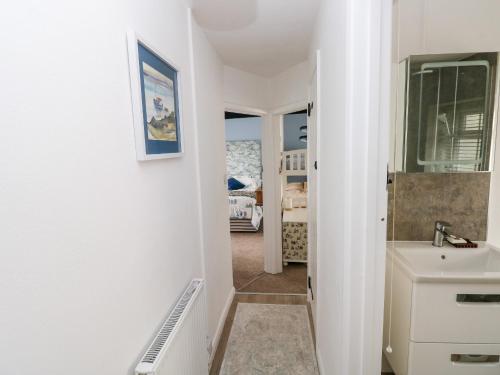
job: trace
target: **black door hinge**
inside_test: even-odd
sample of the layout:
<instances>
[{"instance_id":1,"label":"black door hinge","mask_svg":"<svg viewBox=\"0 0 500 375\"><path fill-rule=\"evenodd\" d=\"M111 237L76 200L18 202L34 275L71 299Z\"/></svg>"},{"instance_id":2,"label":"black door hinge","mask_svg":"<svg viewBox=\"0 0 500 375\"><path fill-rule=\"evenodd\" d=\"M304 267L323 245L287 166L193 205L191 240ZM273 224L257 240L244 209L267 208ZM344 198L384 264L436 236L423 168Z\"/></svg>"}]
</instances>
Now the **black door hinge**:
<instances>
[{"instance_id":1,"label":"black door hinge","mask_svg":"<svg viewBox=\"0 0 500 375\"><path fill-rule=\"evenodd\" d=\"M312 281L311 276L308 276L308 287L311 293L311 299L315 300L314 299L314 297L312 289Z\"/></svg>"},{"instance_id":2,"label":"black door hinge","mask_svg":"<svg viewBox=\"0 0 500 375\"><path fill-rule=\"evenodd\" d=\"M386 184L388 189L388 185L389 185L393 183L393 179L391 177L388 166L387 165L387 169Z\"/></svg>"},{"instance_id":3,"label":"black door hinge","mask_svg":"<svg viewBox=\"0 0 500 375\"><path fill-rule=\"evenodd\" d=\"M316 160L314 163L314 167L316 171L318 169L318 165Z\"/></svg>"},{"instance_id":4,"label":"black door hinge","mask_svg":"<svg viewBox=\"0 0 500 375\"><path fill-rule=\"evenodd\" d=\"M314 104L315 103L312 102L308 103L307 113L308 117L310 116L313 108Z\"/></svg>"}]
</instances>

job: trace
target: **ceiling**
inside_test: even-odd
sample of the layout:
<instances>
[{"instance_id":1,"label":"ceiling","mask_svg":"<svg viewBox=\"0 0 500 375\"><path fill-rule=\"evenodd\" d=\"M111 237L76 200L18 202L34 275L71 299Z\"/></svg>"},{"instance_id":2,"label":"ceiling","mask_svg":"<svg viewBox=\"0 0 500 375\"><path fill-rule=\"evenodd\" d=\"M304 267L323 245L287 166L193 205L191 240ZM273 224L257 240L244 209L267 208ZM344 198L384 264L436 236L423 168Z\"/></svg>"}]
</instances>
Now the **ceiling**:
<instances>
[{"instance_id":1,"label":"ceiling","mask_svg":"<svg viewBox=\"0 0 500 375\"><path fill-rule=\"evenodd\" d=\"M193 12L197 21L205 31L208 38L218 52L225 64L248 72L267 77L273 76L307 59L309 47L313 32L319 0L193 0Z\"/></svg>"}]
</instances>

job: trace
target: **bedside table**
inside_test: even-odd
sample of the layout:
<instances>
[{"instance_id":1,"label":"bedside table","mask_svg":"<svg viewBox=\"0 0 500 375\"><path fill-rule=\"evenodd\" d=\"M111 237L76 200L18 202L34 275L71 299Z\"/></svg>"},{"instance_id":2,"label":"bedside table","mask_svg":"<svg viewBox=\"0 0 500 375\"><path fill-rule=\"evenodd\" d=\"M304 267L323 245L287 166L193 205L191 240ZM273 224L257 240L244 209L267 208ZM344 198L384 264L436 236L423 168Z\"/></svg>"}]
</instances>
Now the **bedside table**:
<instances>
[{"instance_id":1,"label":"bedside table","mask_svg":"<svg viewBox=\"0 0 500 375\"><path fill-rule=\"evenodd\" d=\"M263 193L261 188L260 188L256 190L256 203L258 206L262 206L263 204Z\"/></svg>"}]
</instances>

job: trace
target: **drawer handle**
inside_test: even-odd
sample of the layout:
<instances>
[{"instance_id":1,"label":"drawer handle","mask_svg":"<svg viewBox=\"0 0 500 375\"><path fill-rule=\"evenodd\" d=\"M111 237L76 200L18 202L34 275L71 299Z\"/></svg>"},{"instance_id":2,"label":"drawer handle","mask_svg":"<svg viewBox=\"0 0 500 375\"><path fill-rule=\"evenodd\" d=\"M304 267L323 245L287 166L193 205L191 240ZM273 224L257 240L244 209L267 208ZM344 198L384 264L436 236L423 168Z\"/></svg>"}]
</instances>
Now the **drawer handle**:
<instances>
[{"instance_id":1,"label":"drawer handle","mask_svg":"<svg viewBox=\"0 0 500 375\"><path fill-rule=\"evenodd\" d=\"M457 302L464 303L500 303L500 294L457 294L456 299Z\"/></svg>"},{"instance_id":2,"label":"drawer handle","mask_svg":"<svg viewBox=\"0 0 500 375\"><path fill-rule=\"evenodd\" d=\"M451 361L457 363L477 364L492 363L499 363L500 359L500 355L492 355L470 354L451 354Z\"/></svg>"}]
</instances>

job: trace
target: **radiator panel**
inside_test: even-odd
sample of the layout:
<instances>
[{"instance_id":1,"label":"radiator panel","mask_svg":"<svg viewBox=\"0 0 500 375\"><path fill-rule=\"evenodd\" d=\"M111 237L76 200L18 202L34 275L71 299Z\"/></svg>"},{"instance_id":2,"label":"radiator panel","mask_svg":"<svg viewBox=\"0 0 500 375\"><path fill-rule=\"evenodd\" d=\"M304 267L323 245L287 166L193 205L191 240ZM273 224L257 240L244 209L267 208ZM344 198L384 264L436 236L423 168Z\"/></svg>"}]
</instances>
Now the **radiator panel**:
<instances>
[{"instance_id":1,"label":"radiator panel","mask_svg":"<svg viewBox=\"0 0 500 375\"><path fill-rule=\"evenodd\" d=\"M203 280L194 278L174 307L155 338L136 368L136 375L199 375L208 374L208 354L206 344L207 321L206 316L206 300Z\"/></svg>"}]
</instances>

